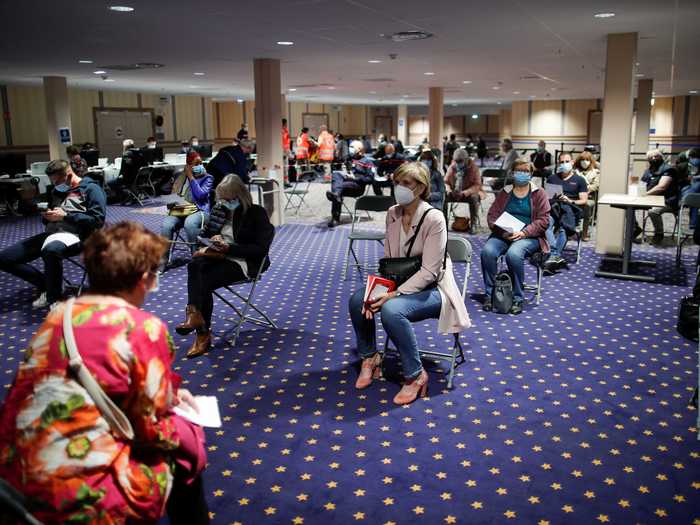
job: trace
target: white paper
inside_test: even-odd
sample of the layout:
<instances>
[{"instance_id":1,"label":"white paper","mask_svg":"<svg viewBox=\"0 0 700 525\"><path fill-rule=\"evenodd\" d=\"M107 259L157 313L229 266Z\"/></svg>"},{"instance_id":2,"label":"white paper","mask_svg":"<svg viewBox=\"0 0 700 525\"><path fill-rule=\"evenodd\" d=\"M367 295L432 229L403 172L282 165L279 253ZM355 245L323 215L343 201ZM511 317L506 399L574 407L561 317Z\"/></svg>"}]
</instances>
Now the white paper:
<instances>
[{"instance_id":1,"label":"white paper","mask_svg":"<svg viewBox=\"0 0 700 525\"><path fill-rule=\"evenodd\" d=\"M42 251L49 243L57 241L63 243L67 247L69 247L80 242L79 237L71 233L63 232L53 234L49 235L45 240L42 246Z\"/></svg>"},{"instance_id":2,"label":"white paper","mask_svg":"<svg viewBox=\"0 0 700 525\"><path fill-rule=\"evenodd\" d=\"M544 187L548 200L553 199L557 195L563 195L563 187L564 186L550 183L546 183L545 188Z\"/></svg>"},{"instance_id":3,"label":"white paper","mask_svg":"<svg viewBox=\"0 0 700 525\"><path fill-rule=\"evenodd\" d=\"M522 230L526 225L526 224L507 212L503 212L501 216L496 220L495 225L505 231L509 233L513 233Z\"/></svg>"},{"instance_id":4,"label":"white paper","mask_svg":"<svg viewBox=\"0 0 700 525\"><path fill-rule=\"evenodd\" d=\"M188 406L182 403L172 409L176 414L194 423L204 427L211 427L218 428L222 426L217 399L215 396L193 396L196 402L200 412L196 412Z\"/></svg>"},{"instance_id":5,"label":"white paper","mask_svg":"<svg viewBox=\"0 0 700 525\"><path fill-rule=\"evenodd\" d=\"M384 294L388 292L388 287L385 286L380 284L377 284L372 292L370 296L370 302L374 302L379 296Z\"/></svg>"}]
</instances>

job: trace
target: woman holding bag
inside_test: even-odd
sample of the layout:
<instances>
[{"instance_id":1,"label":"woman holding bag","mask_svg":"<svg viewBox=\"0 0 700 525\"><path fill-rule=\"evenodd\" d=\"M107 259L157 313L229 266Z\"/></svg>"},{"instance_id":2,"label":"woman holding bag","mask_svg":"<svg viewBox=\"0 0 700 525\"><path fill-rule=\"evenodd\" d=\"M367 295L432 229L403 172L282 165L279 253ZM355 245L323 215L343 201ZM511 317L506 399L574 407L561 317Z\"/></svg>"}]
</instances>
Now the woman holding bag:
<instances>
[{"instance_id":1,"label":"woman holding bag","mask_svg":"<svg viewBox=\"0 0 700 525\"><path fill-rule=\"evenodd\" d=\"M428 375L422 366L415 335L411 323L431 318L439 319L438 332L443 333L456 333L472 325L452 271L452 264L446 252L447 230L444 215L427 202L431 188L429 170L419 162L402 164L393 175L394 193L397 204L388 210L386 221L386 235L384 245L384 256L390 258L420 257L417 271L391 292L379 296L367 307L364 302L364 289L357 290L350 298L349 310L362 362L360 374L356 382L356 388L361 389L369 386L381 367L381 356L376 349L376 330L374 316L381 311L382 326L400 354L405 383L393 402L400 405L411 403L419 396L426 396Z\"/></svg>"},{"instance_id":2,"label":"woman holding bag","mask_svg":"<svg viewBox=\"0 0 700 525\"><path fill-rule=\"evenodd\" d=\"M156 523L167 508L171 524L204 524L209 522L201 475L207 461L202 428L173 413L173 407L182 402L196 409L196 403L188 391L178 388L181 379L171 369L175 353L165 322L139 308L148 293L158 288L158 263L167 243L138 224L125 222L94 232L85 244L84 257L91 289L90 293L53 308L29 344L25 358L0 411L0 475L25 496L35 517L46 524L81 523Z\"/></svg>"},{"instance_id":3,"label":"woman holding bag","mask_svg":"<svg viewBox=\"0 0 700 525\"><path fill-rule=\"evenodd\" d=\"M187 154L187 163L184 170L182 184L175 183L174 192L184 199L185 203L174 203L169 206L169 214L164 220L161 230L161 235L169 240L173 239L174 233L184 227L187 241L190 245L193 253L196 247L197 238L200 234L210 212L210 193L213 187L214 178L206 172L200 154L193 150Z\"/></svg>"}]
</instances>

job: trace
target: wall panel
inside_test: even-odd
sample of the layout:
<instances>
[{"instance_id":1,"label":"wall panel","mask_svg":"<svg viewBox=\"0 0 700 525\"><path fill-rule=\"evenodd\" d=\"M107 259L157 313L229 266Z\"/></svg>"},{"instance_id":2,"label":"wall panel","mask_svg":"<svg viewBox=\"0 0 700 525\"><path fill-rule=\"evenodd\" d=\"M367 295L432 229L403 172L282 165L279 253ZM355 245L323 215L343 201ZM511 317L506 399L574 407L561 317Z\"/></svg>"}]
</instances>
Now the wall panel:
<instances>
[{"instance_id":1,"label":"wall panel","mask_svg":"<svg viewBox=\"0 0 700 525\"><path fill-rule=\"evenodd\" d=\"M597 101L594 99L583 99L579 100L566 100L564 116L564 135L569 136L573 135L580 136L588 135L588 125L589 111L597 109Z\"/></svg>"},{"instance_id":2,"label":"wall panel","mask_svg":"<svg viewBox=\"0 0 700 525\"><path fill-rule=\"evenodd\" d=\"M499 137L500 139L512 136L512 109L505 109L500 111L499 126Z\"/></svg>"},{"instance_id":3,"label":"wall panel","mask_svg":"<svg viewBox=\"0 0 700 525\"><path fill-rule=\"evenodd\" d=\"M69 88L69 101L71 116L72 138L74 143L78 144L86 142L96 143L95 133L93 108L98 107L99 103L98 91L74 88Z\"/></svg>"},{"instance_id":4,"label":"wall panel","mask_svg":"<svg viewBox=\"0 0 700 525\"><path fill-rule=\"evenodd\" d=\"M13 146L48 145L48 132L45 102L43 87L39 86L7 86L8 100L10 111Z\"/></svg>"},{"instance_id":5,"label":"wall panel","mask_svg":"<svg viewBox=\"0 0 700 525\"><path fill-rule=\"evenodd\" d=\"M288 105L290 106L289 112L288 123L290 134L293 138L294 137L298 136L302 123L302 114L305 112L306 104L302 102L292 102Z\"/></svg>"},{"instance_id":6,"label":"wall panel","mask_svg":"<svg viewBox=\"0 0 700 525\"><path fill-rule=\"evenodd\" d=\"M202 138L204 134L202 115L201 97L180 95L175 97L176 120L177 132L175 140L182 141L188 140L191 136L195 135Z\"/></svg>"},{"instance_id":7,"label":"wall panel","mask_svg":"<svg viewBox=\"0 0 700 525\"><path fill-rule=\"evenodd\" d=\"M688 123L688 136L696 136L700 135L700 96L690 96L690 103Z\"/></svg>"},{"instance_id":8,"label":"wall panel","mask_svg":"<svg viewBox=\"0 0 700 525\"><path fill-rule=\"evenodd\" d=\"M512 103L511 126L511 135L528 135L528 101L517 101Z\"/></svg>"},{"instance_id":9,"label":"wall panel","mask_svg":"<svg viewBox=\"0 0 700 525\"><path fill-rule=\"evenodd\" d=\"M562 101L555 100L553 101L532 101L532 108L530 125L531 135L540 136L553 136L562 134Z\"/></svg>"},{"instance_id":10,"label":"wall panel","mask_svg":"<svg viewBox=\"0 0 700 525\"><path fill-rule=\"evenodd\" d=\"M103 91L104 107L123 108L138 108L138 97L136 92L108 91Z\"/></svg>"},{"instance_id":11,"label":"wall panel","mask_svg":"<svg viewBox=\"0 0 700 525\"><path fill-rule=\"evenodd\" d=\"M243 107L242 103L234 102L216 102L215 104L216 112L219 118L218 125L218 134L216 138L231 139L235 137L243 120Z\"/></svg>"},{"instance_id":12,"label":"wall panel","mask_svg":"<svg viewBox=\"0 0 700 525\"><path fill-rule=\"evenodd\" d=\"M684 135L684 120L686 105L686 96L678 96L673 98L672 123L672 134L675 136L680 136Z\"/></svg>"},{"instance_id":13,"label":"wall panel","mask_svg":"<svg viewBox=\"0 0 700 525\"><path fill-rule=\"evenodd\" d=\"M673 97L659 97L655 99L655 103L651 111L651 128L655 130L655 135L660 136L668 136L672 134L673 126L673 110L672 112L673 101Z\"/></svg>"},{"instance_id":14,"label":"wall panel","mask_svg":"<svg viewBox=\"0 0 700 525\"><path fill-rule=\"evenodd\" d=\"M164 141L169 142L175 141L175 137L173 127L172 98L171 96L164 96L161 100L161 96L156 94L142 94L142 107L146 109L153 109L155 115L161 115L163 118L163 125Z\"/></svg>"},{"instance_id":15,"label":"wall panel","mask_svg":"<svg viewBox=\"0 0 700 525\"><path fill-rule=\"evenodd\" d=\"M244 106L245 104L245 116L244 120L248 126L249 138L255 139L256 135L255 120L255 100L246 100ZM237 130L240 129L240 124Z\"/></svg>"}]
</instances>

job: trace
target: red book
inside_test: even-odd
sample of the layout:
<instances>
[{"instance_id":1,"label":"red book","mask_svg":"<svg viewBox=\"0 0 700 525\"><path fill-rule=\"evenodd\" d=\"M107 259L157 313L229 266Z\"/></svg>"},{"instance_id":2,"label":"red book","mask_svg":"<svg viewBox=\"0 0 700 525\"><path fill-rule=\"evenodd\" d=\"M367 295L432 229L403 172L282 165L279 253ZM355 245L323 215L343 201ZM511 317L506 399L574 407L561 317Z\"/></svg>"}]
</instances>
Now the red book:
<instances>
[{"instance_id":1,"label":"red book","mask_svg":"<svg viewBox=\"0 0 700 525\"><path fill-rule=\"evenodd\" d=\"M392 292L396 289L396 285L394 281L379 276L369 275L368 278L365 290L364 299L364 303L368 305L375 301L377 298L386 293Z\"/></svg>"}]
</instances>

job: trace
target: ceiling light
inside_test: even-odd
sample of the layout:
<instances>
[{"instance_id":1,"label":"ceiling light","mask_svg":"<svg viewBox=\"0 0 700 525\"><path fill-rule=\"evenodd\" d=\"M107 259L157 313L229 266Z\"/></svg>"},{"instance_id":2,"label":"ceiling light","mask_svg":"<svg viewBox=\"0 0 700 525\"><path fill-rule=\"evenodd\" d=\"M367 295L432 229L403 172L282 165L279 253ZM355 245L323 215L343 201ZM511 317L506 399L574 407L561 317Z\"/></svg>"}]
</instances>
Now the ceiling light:
<instances>
[{"instance_id":1,"label":"ceiling light","mask_svg":"<svg viewBox=\"0 0 700 525\"><path fill-rule=\"evenodd\" d=\"M637 73L635 76L638 78L641 78L645 76L645 75L641 73Z\"/></svg>"},{"instance_id":2,"label":"ceiling light","mask_svg":"<svg viewBox=\"0 0 700 525\"><path fill-rule=\"evenodd\" d=\"M412 30L410 31L403 31L394 33L389 35L385 34L380 34L380 36L386 38L390 39L395 42L403 42L416 40L420 40L429 38L433 36L433 34L425 31Z\"/></svg>"},{"instance_id":3,"label":"ceiling light","mask_svg":"<svg viewBox=\"0 0 700 525\"><path fill-rule=\"evenodd\" d=\"M381 60L373 59L372 60L368 60L368 63L374 64L378 64L382 62Z\"/></svg>"},{"instance_id":4,"label":"ceiling light","mask_svg":"<svg viewBox=\"0 0 700 525\"><path fill-rule=\"evenodd\" d=\"M536 95L530 95L529 98L536 98Z\"/></svg>"},{"instance_id":5,"label":"ceiling light","mask_svg":"<svg viewBox=\"0 0 700 525\"><path fill-rule=\"evenodd\" d=\"M191 89L196 89L200 87L201 86L195 85L189 85L188 88Z\"/></svg>"},{"instance_id":6,"label":"ceiling light","mask_svg":"<svg viewBox=\"0 0 700 525\"><path fill-rule=\"evenodd\" d=\"M91 60L79 60L78 62L81 64L91 64L94 62Z\"/></svg>"},{"instance_id":7,"label":"ceiling light","mask_svg":"<svg viewBox=\"0 0 700 525\"><path fill-rule=\"evenodd\" d=\"M640 62L636 62L635 64L637 67L640 66Z\"/></svg>"},{"instance_id":8,"label":"ceiling light","mask_svg":"<svg viewBox=\"0 0 700 525\"><path fill-rule=\"evenodd\" d=\"M334 90L337 89L333 86L328 86L327 90L328 89L330 90Z\"/></svg>"},{"instance_id":9,"label":"ceiling light","mask_svg":"<svg viewBox=\"0 0 700 525\"><path fill-rule=\"evenodd\" d=\"M92 73L99 75L106 74L106 71L102 70L97 70Z\"/></svg>"},{"instance_id":10,"label":"ceiling light","mask_svg":"<svg viewBox=\"0 0 700 525\"><path fill-rule=\"evenodd\" d=\"M433 72L425 72L424 75L428 76L432 76L436 74Z\"/></svg>"},{"instance_id":11,"label":"ceiling light","mask_svg":"<svg viewBox=\"0 0 700 525\"><path fill-rule=\"evenodd\" d=\"M289 88L288 91L293 92L297 91L297 88Z\"/></svg>"},{"instance_id":12,"label":"ceiling light","mask_svg":"<svg viewBox=\"0 0 700 525\"><path fill-rule=\"evenodd\" d=\"M479 115L477 114L472 114L471 117L473 119L478 119L479 117Z\"/></svg>"},{"instance_id":13,"label":"ceiling light","mask_svg":"<svg viewBox=\"0 0 700 525\"><path fill-rule=\"evenodd\" d=\"M238 104L239 103L243 103L243 99L239 99L241 98L237 99Z\"/></svg>"},{"instance_id":14,"label":"ceiling light","mask_svg":"<svg viewBox=\"0 0 700 525\"><path fill-rule=\"evenodd\" d=\"M698 94L698 90L689 90L689 94Z\"/></svg>"},{"instance_id":15,"label":"ceiling light","mask_svg":"<svg viewBox=\"0 0 700 525\"><path fill-rule=\"evenodd\" d=\"M606 18L611 18L615 16L615 13L609 12L600 12L602 13L598 13L594 14L594 17L603 19Z\"/></svg>"},{"instance_id":16,"label":"ceiling light","mask_svg":"<svg viewBox=\"0 0 700 525\"><path fill-rule=\"evenodd\" d=\"M518 91L513 91L514 96L515 95L519 95L521 93Z\"/></svg>"},{"instance_id":17,"label":"ceiling light","mask_svg":"<svg viewBox=\"0 0 700 525\"><path fill-rule=\"evenodd\" d=\"M495 90L499 90L501 89L500 86L493 86L492 89Z\"/></svg>"},{"instance_id":18,"label":"ceiling light","mask_svg":"<svg viewBox=\"0 0 700 525\"><path fill-rule=\"evenodd\" d=\"M377 92L375 91L370 91L369 94L377 94Z\"/></svg>"},{"instance_id":19,"label":"ceiling light","mask_svg":"<svg viewBox=\"0 0 700 525\"><path fill-rule=\"evenodd\" d=\"M500 105L502 104L502 102L498 102L495 104Z\"/></svg>"},{"instance_id":20,"label":"ceiling light","mask_svg":"<svg viewBox=\"0 0 700 525\"><path fill-rule=\"evenodd\" d=\"M651 98L650 103L651 106L654 106L655 102L655 99L653 98Z\"/></svg>"},{"instance_id":21,"label":"ceiling light","mask_svg":"<svg viewBox=\"0 0 700 525\"><path fill-rule=\"evenodd\" d=\"M109 9L113 11L120 12L131 12L135 11L133 7L125 6L110 6Z\"/></svg>"},{"instance_id":22,"label":"ceiling light","mask_svg":"<svg viewBox=\"0 0 700 525\"><path fill-rule=\"evenodd\" d=\"M193 75L198 76L203 76L206 74L203 72L194 72Z\"/></svg>"},{"instance_id":23,"label":"ceiling light","mask_svg":"<svg viewBox=\"0 0 700 525\"><path fill-rule=\"evenodd\" d=\"M111 78L104 78L103 80L106 82L114 82L115 80Z\"/></svg>"},{"instance_id":24,"label":"ceiling light","mask_svg":"<svg viewBox=\"0 0 700 525\"><path fill-rule=\"evenodd\" d=\"M286 46L290 46L294 45L294 42L290 41L277 41L277 45Z\"/></svg>"},{"instance_id":25,"label":"ceiling light","mask_svg":"<svg viewBox=\"0 0 700 525\"><path fill-rule=\"evenodd\" d=\"M465 80L461 82L464 84L470 84L473 82L470 80Z\"/></svg>"}]
</instances>

